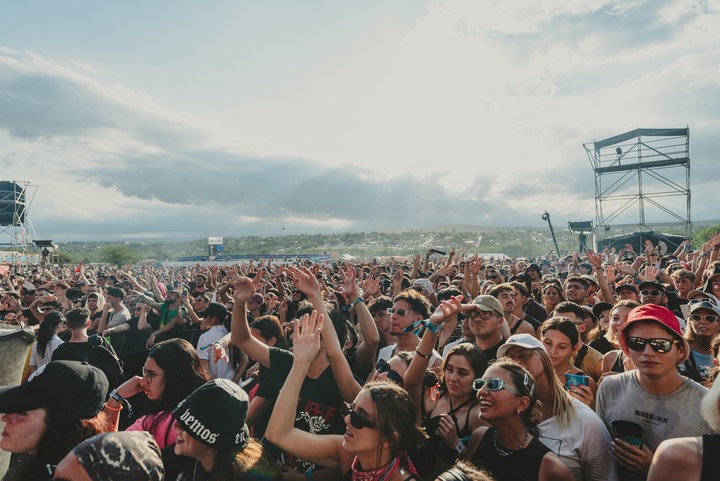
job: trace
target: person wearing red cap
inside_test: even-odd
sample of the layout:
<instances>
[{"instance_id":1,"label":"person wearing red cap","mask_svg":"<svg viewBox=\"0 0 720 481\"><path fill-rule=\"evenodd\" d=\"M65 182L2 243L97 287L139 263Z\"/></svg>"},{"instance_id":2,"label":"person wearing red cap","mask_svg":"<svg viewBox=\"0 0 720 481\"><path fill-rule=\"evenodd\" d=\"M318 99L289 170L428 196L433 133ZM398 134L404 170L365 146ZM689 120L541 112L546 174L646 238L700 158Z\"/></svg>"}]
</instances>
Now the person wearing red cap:
<instances>
[{"instance_id":1,"label":"person wearing red cap","mask_svg":"<svg viewBox=\"0 0 720 481\"><path fill-rule=\"evenodd\" d=\"M621 479L645 480L654 451L663 440L683 436L698 436L712 433L711 428L699 413L700 401L708 389L693 381L680 375L676 366L686 361L690 353L689 345L682 335L677 317L668 308L652 304L635 307L630 313L626 322L619 330L618 340L623 353L631 358L637 368L617 375L605 378L601 384L597 396L597 413L610 429L614 421L629 421L642 427L642 444L639 448L616 437L613 444L616 459L622 468Z\"/></svg>"}]
</instances>

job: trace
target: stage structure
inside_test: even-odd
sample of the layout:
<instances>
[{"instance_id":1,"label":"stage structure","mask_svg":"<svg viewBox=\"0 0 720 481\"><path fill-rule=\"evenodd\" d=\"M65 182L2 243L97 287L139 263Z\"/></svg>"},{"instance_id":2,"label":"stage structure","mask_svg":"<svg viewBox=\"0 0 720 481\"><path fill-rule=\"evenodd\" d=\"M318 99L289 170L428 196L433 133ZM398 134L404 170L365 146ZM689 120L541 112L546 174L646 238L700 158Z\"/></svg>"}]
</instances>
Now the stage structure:
<instances>
[{"instance_id":1,"label":"stage structure","mask_svg":"<svg viewBox=\"0 0 720 481\"><path fill-rule=\"evenodd\" d=\"M587 239L587 234L593 234L593 221L579 221L577 222L568 222L568 230L573 233L578 235L578 252L581 254L588 250ZM594 241L590 246L594 245Z\"/></svg>"},{"instance_id":2,"label":"stage structure","mask_svg":"<svg viewBox=\"0 0 720 481\"><path fill-rule=\"evenodd\" d=\"M18 257L25 257L28 247L32 245L32 240L36 235L30 219L29 212L37 190L37 186L25 181L0 181L0 250L18 252Z\"/></svg>"},{"instance_id":3,"label":"stage structure","mask_svg":"<svg viewBox=\"0 0 720 481\"><path fill-rule=\"evenodd\" d=\"M602 140L583 144L595 175L596 235L598 239L614 225L634 225L633 230L654 231L653 227L666 226L680 226L687 237L692 234L689 141L689 128L648 129L640 128ZM637 223L633 222L627 211L636 206L638 210Z\"/></svg>"}]
</instances>

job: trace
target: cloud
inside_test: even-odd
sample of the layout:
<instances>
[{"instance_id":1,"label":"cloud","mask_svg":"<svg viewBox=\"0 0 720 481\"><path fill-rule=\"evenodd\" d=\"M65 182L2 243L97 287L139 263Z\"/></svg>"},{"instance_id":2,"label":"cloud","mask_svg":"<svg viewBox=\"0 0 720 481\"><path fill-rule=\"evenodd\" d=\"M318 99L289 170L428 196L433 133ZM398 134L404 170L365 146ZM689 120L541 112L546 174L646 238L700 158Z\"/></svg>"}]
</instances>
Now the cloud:
<instances>
[{"instance_id":1,"label":"cloud","mask_svg":"<svg viewBox=\"0 0 720 481\"><path fill-rule=\"evenodd\" d=\"M547 208L556 222L594 218L594 177L581 144L641 127L691 127L695 213L712 217L716 166L718 111L711 99L720 98L718 11L716 3L679 0L597 0L582 2L519 0L515 2L457 0L431 2L403 32L348 49L334 62L303 72L302 79L259 96L268 102L239 113L236 119L198 118L178 105L165 105L161 92L148 92L104 78L101 67L71 55L57 59L0 45L0 165L7 177L30 179L40 187L33 210L35 226L51 236L90 238L227 235L293 232L408 228L459 223L489 225L543 225L539 214ZM207 101L230 99L237 92L219 92ZM192 57L182 68L193 69Z\"/></svg>"}]
</instances>

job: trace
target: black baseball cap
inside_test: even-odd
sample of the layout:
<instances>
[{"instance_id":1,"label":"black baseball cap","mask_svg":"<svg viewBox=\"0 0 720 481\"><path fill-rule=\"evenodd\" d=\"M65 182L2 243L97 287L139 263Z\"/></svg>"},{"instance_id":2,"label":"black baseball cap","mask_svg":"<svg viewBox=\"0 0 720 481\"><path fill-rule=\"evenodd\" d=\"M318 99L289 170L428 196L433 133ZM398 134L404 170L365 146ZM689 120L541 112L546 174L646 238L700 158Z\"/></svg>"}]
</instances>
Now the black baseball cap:
<instances>
[{"instance_id":1,"label":"black baseball cap","mask_svg":"<svg viewBox=\"0 0 720 481\"><path fill-rule=\"evenodd\" d=\"M26 383L19 386L6 386L0 387L0 413L15 413L46 407L52 407L65 414L82 418L91 418L96 416L102 409L108 393L109 385L106 375L98 368L87 363L74 361L54 361L40 367Z\"/></svg>"},{"instance_id":2,"label":"black baseball cap","mask_svg":"<svg viewBox=\"0 0 720 481\"><path fill-rule=\"evenodd\" d=\"M228 309L225 305L215 302L210 302L206 308L206 309L197 314L203 317L207 317L211 316L224 321L227 317L228 313Z\"/></svg>"}]
</instances>

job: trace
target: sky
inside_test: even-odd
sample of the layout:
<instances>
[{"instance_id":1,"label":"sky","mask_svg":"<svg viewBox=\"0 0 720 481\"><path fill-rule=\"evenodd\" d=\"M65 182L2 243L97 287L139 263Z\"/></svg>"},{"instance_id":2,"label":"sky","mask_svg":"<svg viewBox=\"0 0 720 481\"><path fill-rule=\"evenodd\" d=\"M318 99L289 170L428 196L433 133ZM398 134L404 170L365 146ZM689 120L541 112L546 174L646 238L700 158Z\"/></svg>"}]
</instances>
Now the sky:
<instances>
[{"instance_id":1,"label":"sky","mask_svg":"<svg viewBox=\"0 0 720 481\"><path fill-rule=\"evenodd\" d=\"M621 0L617 1L503 0L234 1L196 2L181 0L109 2L27 0L5 4L0 19L0 180L26 181L36 187L29 214L35 236L59 241L184 238L405 229L464 224L488 226L543 226L542 212L548 210L555 226L595 218L595 177L584 144L640 128L690 128L692 221L717 219L720 136L720 0ZM648 208L647 222L668 221L662 209ZM662 200L684 216L682 197ZM636 222L636 206L621 215L616 222ZM637 179L623 188L637 191Z\"/></svg>"}]
</instances>

